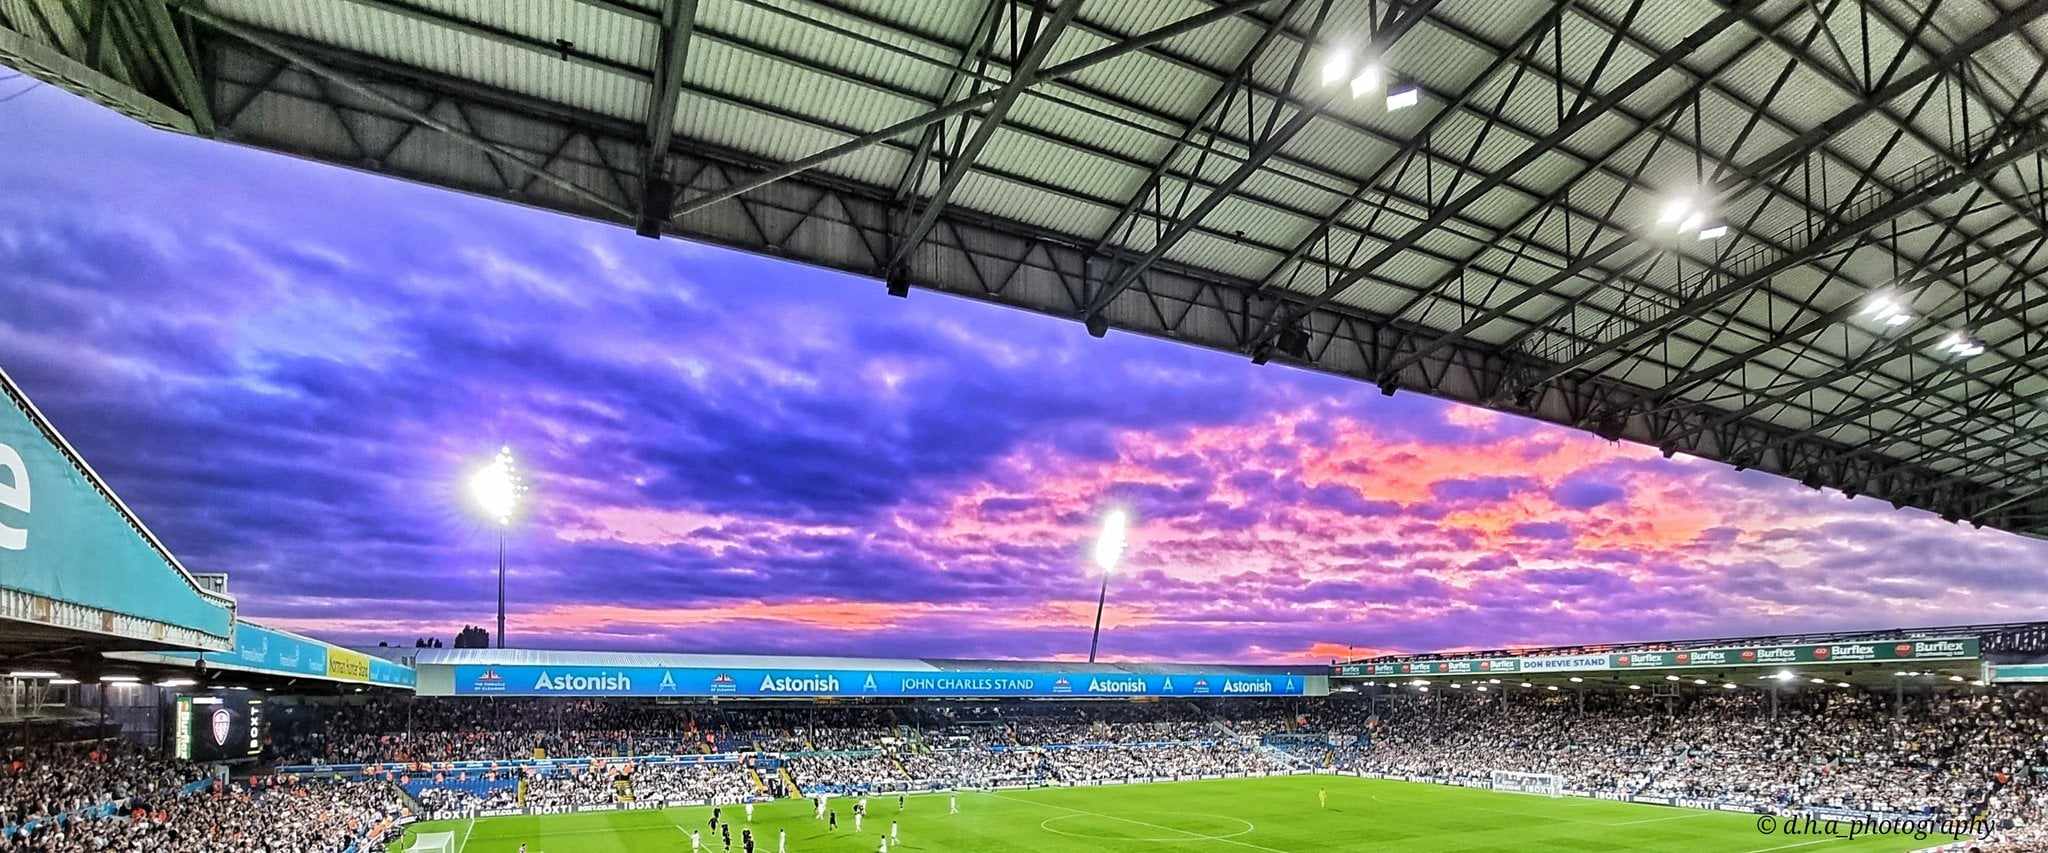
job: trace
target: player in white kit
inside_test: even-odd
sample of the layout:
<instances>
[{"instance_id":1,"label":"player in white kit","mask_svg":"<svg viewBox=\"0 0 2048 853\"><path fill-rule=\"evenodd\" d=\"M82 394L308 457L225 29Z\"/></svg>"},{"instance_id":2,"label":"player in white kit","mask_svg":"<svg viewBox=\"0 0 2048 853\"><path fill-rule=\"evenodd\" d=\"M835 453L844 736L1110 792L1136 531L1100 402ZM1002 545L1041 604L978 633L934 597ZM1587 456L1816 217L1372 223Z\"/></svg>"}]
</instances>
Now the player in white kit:
<instances>
[{"instance_id":1,"label":"player in white kit","mask_svg":"<svg viewBox=\"0 0 2048 853\"><path fill-rule=\"evenodd\" d=\"M957 794L949 794L948 808L949 808L948 814L959 814Z\"/></svg>"},{"instance_id":2,"label":"player in white kit","mask_svg":"<svg viewBox=\"0 0 2048 853\"><path fill-rule=\"evenodd\" d=\"M753 818L755 805L751 800L744 804L745 817L747 822L751 823Z\"/></svg>"}]
</instances>

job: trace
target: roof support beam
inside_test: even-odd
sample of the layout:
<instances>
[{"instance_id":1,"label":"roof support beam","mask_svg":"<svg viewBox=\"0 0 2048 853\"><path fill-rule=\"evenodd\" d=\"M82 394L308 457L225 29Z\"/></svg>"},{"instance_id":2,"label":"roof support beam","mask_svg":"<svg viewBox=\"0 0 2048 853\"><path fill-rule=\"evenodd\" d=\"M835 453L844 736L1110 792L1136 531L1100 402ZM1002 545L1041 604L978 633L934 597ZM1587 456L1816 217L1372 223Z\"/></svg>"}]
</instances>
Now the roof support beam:
<instances>
[{"instance_id":1,"label":"roof support beam","mask_svg":"<svg viewBox=\"0 0 2048 853\"><path fill-rule=\"evenodd\" d=\"M1852 408L1835 412L1801 429L1790 432L1779 438L1756 446L1755 453L1764 453L1801 438L1815 435L1849 424L1866 415L1892 406L1891 398L1903 396L1910 401L1924 401L1945 390L1974 381L1995 385L2000 383L1987 375L1996 368L1972 370L1964 362L1952 360L1941 370L1932 371L1907 387L1868 398ZM1901 347L1886 359L1913 356L1939 340L1937 335L1919 341L1917 347ZM2022 312L2048 305L2048 295L2040 295L2020 303L2014 310ZM1878 449L1866 445L1851 448L1827 460L1869 454ZM2023 331L1995 344L2007 344L2026 335ZM2014 363L2003 367L2010 373L2017 373L2022 365ZM2021 288L2015 286L2003 292L2009 295L2020 293Z\"/></svg>"},{"instance_id":2,"label":"roof support beam","mask_svg":"<svg viewBox=\"0 0 2048 853\"><path fill-rule=\"evenodd\" d=\"M1040 66L1081 5L1082 0L1064 0L1055 7L1051 16L1042 18L1043 9L1034 6L1030 21L1035 30L1022 56L1014 66L1012 79L995 92L987 113L980 115L974 132L945 168L938 186L911 227L902 234L886 266L886 277L892 284L892 294L907 295L907 290L894 287L893 283L901 277L901 269L935 223L958 185L972 169L982 150L1001 126L1010 109L1024 89L1035 83Z\"/></svg>"},{"instance_id":3,"label":"roof support beam","mask_svg":"<svg viewBox=\"0 0 2048 853\"><path fill-rule=\"evenodd\" d=\"M1739 168L1705 195L1709 205L1719 209L1757 187L1776 169L1819 148L1829 139L1857 123L1884 104L1913 90L1985 45L1999 39L2048 11L2048 0L2033 0L1934 60L1899 77L1896 81ZM1547 295L1588 268L1628 248L1646 245L1641 237L1624 233L1533 288L1397 360L1389 369L1390 374L1405 370L1534 298ZM1723 13L1722 18L1732 18L1734 13Z\"/></svg>"},{"instance_id":4,"label":"roof support beam","mask_svg":"<svg viewBox=\"0 0 2048 853\"><path fill-rule=\"evenodd\" d=\"M1257 61L1302 0L1288 0L1286 8L1264 27L1260 36L1243 55L1236 67L1216 88L1206 103L1186 125L1164 155L1155 162L1148 174L1095 243L1096 253L1105 253L1120 231L1128 233L1126 225L1132 222L1148 196L1152 195L1183 149L1213 120L1216 116L1243 87ZM1204 148L1204 157L1214 149L1217 133L1211 132ZM1187 172L1194 179L1200 178L1202 160L1197 159L1197 166ZM1192 191L1194 180L1183 182L1182 201ZM1326 13L1329 3L1325 0L1323 8Z\"/></svg>"},{"instance_id":5,"label":"roof support beam","mask_svg":"<svg viewBox=\"0 0 2048 853\"><path fill-rule=\"evenodd\" d=\"M1144 255L1122 267L1115 277L1090 302L1084 317L1091 335L1101 336L1108 328L1100 319L1101 311L1180 241L1295 136L1342 94L1347 85L1340 81L1326 86L1330 91L1310 105L1299 107L1287 122L1270 132L1232 174L1205 195L1201 202L1169 228ZM1417 0L1411 5L1403 7L1398 18L1379 28L1364 52L1365 61L1374 62L1388 53L1395 44L1432 11L1440 0ZM1298 74L1309 51L1308 43L1304 43L1297 55L1294 72Z\"/></svg>"},{"instance_id":6,"label":"roof support beam","mask_svg":"<svg viewBox=\"0 0 2048 853\"><path fill-rule=\"evenodd\" d=\"M995 30L1002 9L1010 0L987 0L975 29L960 50L960 57L950 68L947 82L933 107L939 107L960 98L961 87L967 84L978 87L984 77ZM899 203L908 199L920 186L933 149L940 143L945 124L938 123L926 126L910 162L904 169L897 182L895 196ZM976 69L971 74L968 69L972 66Z\"/></svg>"},{"instance_id":7,"label":"roof support beam","mask_svg":"<svg viewBox=\"0 0 2048 853\"><path fill-rule=\"evenodd\" d=\"M1275 286L1281 273L1303 257L1315 243L1324 240L1354 207L1375 191L1390 171L1400 168L1395 178L1396 185L1418 153L1424 152L1428 141L1439 126L1467 106L1503 66L1556 23L1568 4L1559 3L1504 50L1496 52L1493 60L1449 103L1433 115L1427 123L1364 180L1360 182L1351 194L1318 222L1262 279L1261 290ZM1376 209L1375 216L1386 208L1382 205Z\"/></svg>"},{"instance_id":8,"label":"roof support beam","mask_svg":"<svg viewBox=\"0 0 2048 853\"><path fill-rule=\"evenodd\" d=\"M683 216L811 169L850 153L955 116L978 110L994 102L1009 86L951 104L855 137L844 142L717 191L707 193L680 204L674 215ZM1025 87L1074 75L1085 69L1135 52L1263 5L1271 0L1232 0L1214 9L1191 16L1029 75L1019 75L1017 82Z\"/></svg>"},{"instance_id":9,"label":"roof support beam","mask_svg":"<svg viewBox=\"0 0 2048 853\"><path fill-rule=\"evenodd\" d=\"M1464 194L1442 206L1428 218L1335 281L1302 307L1277 313L1252 342L1250 349L1255 356L1283 331L1290 328L1306 313L1334 301L1364 278L1365 272L1381 266L1422 239L1454 214L1465 209L1505 181L1506 177L1528 167L1677 63L1736 22L1738 15L1724 11L1657 56L1582 110L1566 119L1550 134L1532 144L1499 169L1490 172Z\"/></svg>"},{"instance_id":10,"label":"roof support beam","mask_svg":"<svg viewBox=\"0 0 2048 853\"><path fill-rule=\"evenodd\" d=\"M673 133L698 0L666 0L663 6L656 52L656 67L645 120L646 147L642 168L641 205L635 231L641 236L658 239L674 199L674 186L669 177L668 152Z\"/></svg>"},{"instance_id":11,"label":"roof support beam","mask_svg":"<svg viewBox=\"0 0 2048 853\"><path fill-rule=\"evenodd\" d=\"M569 180L531 163L511 149L484 139L396 100L378 90L331 69L298 51L275 42L242 25L195 6L181 4L179 11L189 17L232 36L378 105L442 133L464 145L486 153L495 162L509 164L599 209L611 212L622 219L630 218L631 213L616 203Z\"/></svg>"},{"instance_id":12,"label":"roof support beam","mask_svg":"<svg viewBox=\"0 0 2048 853\"><path fill-rule=\"evenodd\" d=\"M1547 382L1573 370L1583 368L1597 359L1616 353L1675 322L1697 317L1734 295L1765 282L1773 276L1810 261L1832 247L1959 188L1964 183L1981 180L2017 160L2048 147L2048 132L2038 128L2002 142L2003 147L1968 168L1955 170L1929 183L1922 183L1882 205L1810 240L1806 245L1780 255L1737 276L1725 277L1721 283L1670 311L1634 326L1616 337L1581 352L1553 368L1542 381Z\"/></svg>"},{"instance_id":13,"label":"roof support beam","mask_svg":"<svg viewBox=\"0 0 2048 853\"><path fill-rule=\"evenodd\" d=\"M199 134L210 137L216 133L216 125L202 85L191 57L163 0L133 0L140 8L143 24L157 43L165 63L165 70L174 90L190 115ZM102 0L103 4L119 0Z\"/></svg>"}]
</instances>

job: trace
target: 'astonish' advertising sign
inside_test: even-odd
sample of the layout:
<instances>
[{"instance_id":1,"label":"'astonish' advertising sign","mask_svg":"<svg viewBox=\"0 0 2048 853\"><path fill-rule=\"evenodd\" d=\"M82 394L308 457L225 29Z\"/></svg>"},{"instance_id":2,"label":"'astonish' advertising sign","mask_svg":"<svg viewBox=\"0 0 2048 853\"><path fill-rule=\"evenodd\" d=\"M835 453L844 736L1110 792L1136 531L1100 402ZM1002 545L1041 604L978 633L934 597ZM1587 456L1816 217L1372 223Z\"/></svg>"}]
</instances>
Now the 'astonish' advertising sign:
<instances>
[{"instance_id":1,"label":"'astonish' advertising sign","mask_svg":"<svg viewBox=\"0 0 2048 853\"><path fill-rule=\"evenodd\" d=\"M1307 678L1297 675L1202 673L1149 674L1067 672L816 670L514 665L453 665L454 695L585 696L715 696L815 698L844 697L1102 697L1297 696L1305 694Z\"/></svg>"}]
</instances>

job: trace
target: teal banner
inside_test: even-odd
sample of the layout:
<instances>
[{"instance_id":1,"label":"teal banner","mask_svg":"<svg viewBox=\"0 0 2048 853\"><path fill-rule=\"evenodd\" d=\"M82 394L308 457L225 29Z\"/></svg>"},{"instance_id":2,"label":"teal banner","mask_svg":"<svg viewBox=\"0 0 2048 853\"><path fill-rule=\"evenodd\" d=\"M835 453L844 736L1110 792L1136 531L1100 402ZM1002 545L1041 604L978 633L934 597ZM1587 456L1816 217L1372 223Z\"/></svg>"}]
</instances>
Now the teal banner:
<instances>
[{"instance_id":1,"label":"teal banner","mask_svg":"<svg viewBox=\"0 0 2048 853\"><path fill-rule=\"evenodd\" d=\"M224 652L190 653L167 653L165 657L189 661L203 659L210 666L289 676L407 688L417 686L416 673L412 668L352 651L332 644L245 621L235 623L233 650ZM336 666L338 661L363 661L361 668Z\"/></svg>"},{"instance_id":2,"label":"teal banner","mask_svg":"<svg viewBox=\"0 0 2048 853\"><path fill-rule=\"evenodd\" d=\"M76 458L33 412L10 380L0 379L0 498L0 594L0 616L155 643L222 649L230 636L234 617L231 600L202 591L142 530Z\"/></svg>"}]
</instances>

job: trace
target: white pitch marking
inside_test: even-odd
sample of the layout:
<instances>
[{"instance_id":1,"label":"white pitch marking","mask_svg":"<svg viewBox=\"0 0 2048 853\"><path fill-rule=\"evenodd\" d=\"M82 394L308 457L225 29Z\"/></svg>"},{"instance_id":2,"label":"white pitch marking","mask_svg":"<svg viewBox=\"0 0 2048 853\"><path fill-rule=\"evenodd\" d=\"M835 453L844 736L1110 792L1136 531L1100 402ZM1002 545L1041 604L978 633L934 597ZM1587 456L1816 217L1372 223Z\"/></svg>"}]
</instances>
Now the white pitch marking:
<instances>
[{"instance_id":1,"label":"white pitch marking","mask_svg":"<svg viewBox=\"0 0 2048 853\"><path fill-rule=\"evenodd\" d=\"M1232 838L1219 837L1118 816L1106 814L1028 799L1014 797L1002 794L990 793L992 797L1054 808L1074 813L1121 821L1162 831L1178 833L1195 840L1216 841L1274 853L1289 853L1282 850L1242 841ZM1243 821L1249 825L1250 821Z\"/></svg>"}]
</instances>

